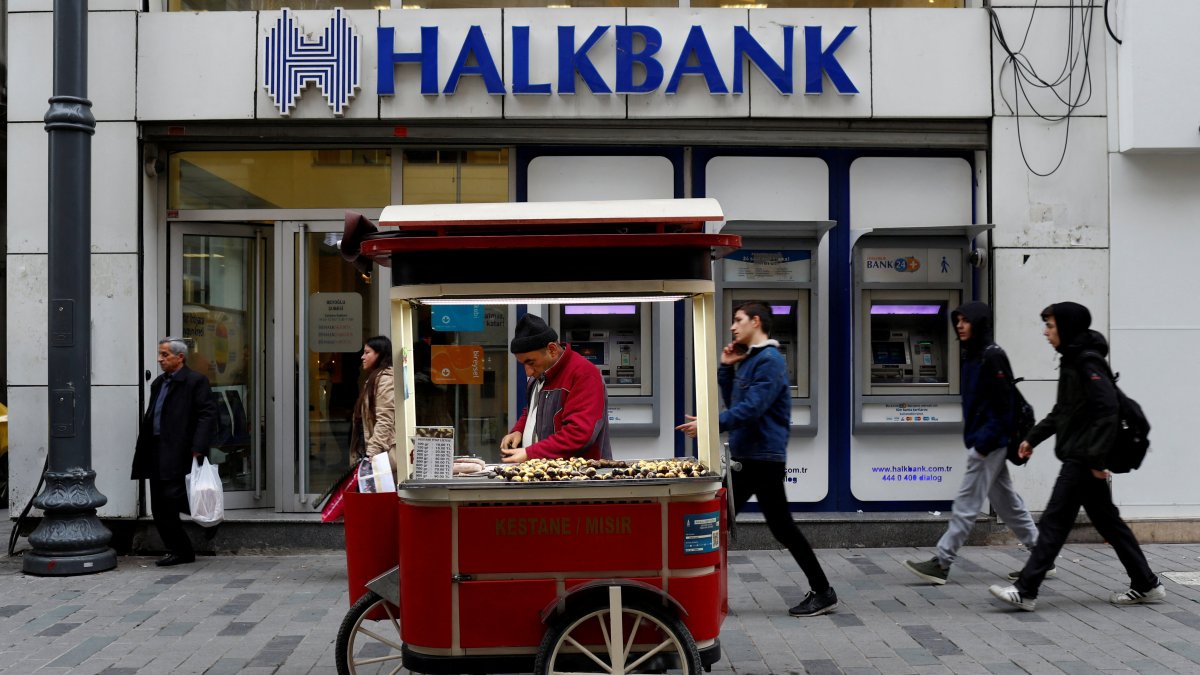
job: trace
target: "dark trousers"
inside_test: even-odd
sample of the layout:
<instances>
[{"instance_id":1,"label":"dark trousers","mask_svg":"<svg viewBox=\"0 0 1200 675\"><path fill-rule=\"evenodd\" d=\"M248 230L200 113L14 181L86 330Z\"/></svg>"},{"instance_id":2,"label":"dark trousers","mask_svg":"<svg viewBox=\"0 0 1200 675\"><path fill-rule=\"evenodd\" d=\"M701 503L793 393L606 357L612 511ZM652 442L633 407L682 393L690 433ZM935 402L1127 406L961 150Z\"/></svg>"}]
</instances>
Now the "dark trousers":
<instances>
[{"instance_id":1,"label":"dark trousers","mask_svg":"<svg viewBox=\"0 0 1200 675\"><path fill-rule=\"evenodd\" d=\"M796 524L789 508L784 488L787 465L783 462L740 459L741 470L732 472L732 484L735 514L740 513L751 496L757 496L760 509L774 538L787 548L806 576L811 590L819 594L830 588L829 582L811 546Z\"/></svg>"},{"instance_id":2,"label":"dark trousers","mask_svg":"<svg viewBox=\"0 0 1200 675\"><path fill-rule=\"evenodd\" d=\"M194 549L184 529L179 516L180 513L190 513L184 478L164 480L149 478L149 488L153 520L160 536L168 552L184 558L194 558Z\"/></svg>"},{"instance_id":3,"label":"dark trousers","mask_svg":"<svg viewBox=\"0 0 1200 675\"><path fill-rule=\"evenodd\" d=\"M1015 585L1021 595L1027 598L1035 598L1048 570L1052 567L1082 506L1094 527L1114 549L1130 578L1132 589L1141 592L1149 591L1158 584L1133 533L1121 518L1117 507L1113 504L1109 487L1106 479L1096 478L1088 467L1078 462L1066 462L1062 466L1049 501L1038 525L1039 536L1035 546Z\"/></svg>"}]
</instances>

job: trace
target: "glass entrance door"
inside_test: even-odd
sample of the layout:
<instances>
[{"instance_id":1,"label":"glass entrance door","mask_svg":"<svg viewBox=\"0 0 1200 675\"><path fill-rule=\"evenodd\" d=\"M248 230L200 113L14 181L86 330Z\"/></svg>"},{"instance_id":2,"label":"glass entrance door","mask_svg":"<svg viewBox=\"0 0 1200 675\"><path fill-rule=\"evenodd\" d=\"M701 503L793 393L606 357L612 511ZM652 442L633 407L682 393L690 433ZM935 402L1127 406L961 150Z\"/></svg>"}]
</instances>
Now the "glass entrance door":
<instances>
[{"instance_id":1,"label":"glass entrance door","mask_svg":"<svg viewBox=\"0 0 1200 675\"><path fill-rule=\"evenodd\" d=\"M297 222L279 222L277 236L281 262L276 277L280 300L278 319L280 334L279 372L292 374L276 404L286 451L281 455L281 476L276 485L286 496L281 506L284 511L312 512L313 502L350 467L350 445L353 412L362 384L361 351L365 340L380 333L379 296L371 291L372 283L341 257L338 247L344 223L323 221Z\"/></svg>"},{"instance_id":2,"label":"glass entrance door","mask_svg":"<svg viewBox=\"0 0 1200 675\"><path fill-rule=\"evenodd\" d=\"M222 477L226 509L271 507L274 503L271 487L272 462L268 461L271 434L264 405L271 395L269 365L270 339L267 320L271 295L266 279L270 278L271 252L269 229L248 224L174 223L170 229L168 334L184 338L189 346L187 366L209 377L218 418L211 444L210 456Z\"/></svg>"}]
</instances>

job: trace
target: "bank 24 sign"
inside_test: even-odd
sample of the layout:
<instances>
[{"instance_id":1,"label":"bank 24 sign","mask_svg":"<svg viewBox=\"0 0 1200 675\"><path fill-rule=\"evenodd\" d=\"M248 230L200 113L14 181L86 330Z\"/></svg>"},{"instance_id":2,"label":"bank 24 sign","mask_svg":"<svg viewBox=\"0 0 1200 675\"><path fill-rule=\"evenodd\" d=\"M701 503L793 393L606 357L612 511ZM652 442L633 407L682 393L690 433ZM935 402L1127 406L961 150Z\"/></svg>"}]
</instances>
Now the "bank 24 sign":
<instances>
[{"instance_id":1,"label":"bank 24 sign","mask_svg":"<svg viewBox=\"0 0 1200 675\"><path fill-rule=\"evenodd\" d=\"M747 26L733 26L731 35L708 35L702 25L692 25L678 52L664 53L662 32L652 25L557 26L554 53L534 54L531 26L510 25L509 39L502 41L512 64L511 82L505 82L497 63L501 63L481 25L470 26L457 50L450 72L443 78L439 72L440 27L420 26L419 46L410 52L398 47L395 27L377 26L378 76L377 93L382 96L395 95L395 72L398 67L417 67L420 71L420 94L425 96L454 95L463 77L480 77L489 95L521 95L576 94L578 79L594 95L676 93L684 76L702 78L711 95L744 94L748 67L755 67L781 95L822 94L827 79L840 94L859 94L859 90L841 64L836 54L858 26L844 25L831 38L820 25L778 25L782 47L774 54L754 37ZM341 117L360 86L362 43L342 8L336 8L333 17L311 38L307 37L290 9L283 9L264 39L263 83L281 114L288 115L309 83L318 86L335 115ZM732 79L727 82L710 43L712 37L732 46ZM541 59L557 63L557 81L533 82L531 65ZM611 72L602 72L596 53L606 50L613 53ZM798 88L796 62L803 61L802 82ZM796 54L797 35L802 35L802 58Z\"/></svg>"}]
</instances>

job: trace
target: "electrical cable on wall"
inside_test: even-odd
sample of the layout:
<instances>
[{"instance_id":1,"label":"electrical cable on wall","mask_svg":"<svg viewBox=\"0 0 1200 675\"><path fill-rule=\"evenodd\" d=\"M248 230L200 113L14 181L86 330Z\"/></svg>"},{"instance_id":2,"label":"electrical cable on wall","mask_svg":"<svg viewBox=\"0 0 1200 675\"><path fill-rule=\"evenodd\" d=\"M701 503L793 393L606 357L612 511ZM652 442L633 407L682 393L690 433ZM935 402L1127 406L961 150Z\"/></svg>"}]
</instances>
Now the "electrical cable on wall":
<instances>
[{"instance_id":1,"label":"electrical cable on wall","mask_svg":"<svg viewBox=\"0 0 1200 675\"><path fill-rule=\"evenodd\" d=\"M1002 81L1005 70L1011 68L1013 72L1012 100L1010 101L1003 86L998 87L1002 100L1009 111L1015 116L1018 144L1023 161L1030 172L1040 177L1051 176L1062 166L1069 141L1071 119L1076 111L1090 101L1093 91L1089 59L1095 7L1086 0L1080 8L1072 1L1068 9L1066 52L1062 68L1055 76L1047 78L1039 74L1024 51L1038 10L1037 1L1033 6L1019 46L1013 49L1004 33L999 17L989 2L986 8L989 14L992 35L1005 54L997 79ZM1047 122L1066 122L1061 154L1052 169L1044 172L1034 169L1027 156L1021 131L1021 102L1022 98L1036 117ZM1062 114L1051 114L1039 110L1030 99L1028 94L1030 88L1049 90L1066 109ZM1077 22L1079 34L1076 38Z\"/></svg>"}]
</instances>

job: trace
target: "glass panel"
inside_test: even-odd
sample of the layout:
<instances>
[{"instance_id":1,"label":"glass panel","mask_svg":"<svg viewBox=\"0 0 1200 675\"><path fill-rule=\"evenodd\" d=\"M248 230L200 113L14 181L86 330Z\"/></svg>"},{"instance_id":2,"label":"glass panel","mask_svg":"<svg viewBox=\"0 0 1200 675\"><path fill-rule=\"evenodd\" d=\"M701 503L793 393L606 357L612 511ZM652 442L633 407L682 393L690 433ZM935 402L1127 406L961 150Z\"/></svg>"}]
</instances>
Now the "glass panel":
<instances>
[{"instance_id":1,"label":"glass panel","mask_svg":"<svg viewBox=\"0 0 1200 675\"><path fill-rule=\"evenodd\" d=\"M508 162L508 149L495 149L493 150L475 150L463 152L459 201L463 203L500 203L509 201Z\"/></svg>"},{"instance_id":2,"label":"glass panel","mask_svg":"<svg viewBox=\"0 0 1200 675\"><path fill-rule=\"evenodd\" d=\"M169 209L237 209L383 207L390 203L391 187L391 153L385 149L323 149L317 150L244 151L202 151L173 153L170 157Z\"/></svg>"},{"instance_id":3,"label":"glass panel","mask_svg":"<svg viewBox=\"0 0 1200 675\"><path fill-rule=\"evenodd\" d=\"M437 307L418 305L415 309L418 321L417 341L413 350L416 414L416 425L450 425L456 428L455 442L456 454L475 454L492 463L500 462L499 444L512 422L507 416L510 387L508 379L510 355L508 349L507 306L483 305L481 325L465 325L469 330L445 331L433 329L432 313L443 311ZM483 364L477 381L469 366L477 359ZM463 369L454 368L456 363L467 364Z\"/></svg>"},{"instance_id":4,"label":"glass panel","mask_svg":"<svg viewBox=\"0 0 1200 675\"><path fill-rule=\"evenodd\" d=\"M211 383L219 421L212 442L211 460L217 465L226 491L253 490L255 486L253 453L256 445L253 438L255 423L261 414L255 408L259 383L254 380L255 369L251 365L255 325L260 319L254 294L255 240L251 238L185 235L183 241L182 280L183 336L189 344L188 367L206 375ZM257 444L260 466L265 467L265 442ZM258 477L259 489L265 489L265 474Z\"/></svg>"},{"instance_id":5,"label":"glass panel","mask_svg":"<svg viewBox=\"0 0 1200 675\"><path fill-rule=\"evenodd\" d=\"M508 202L509 192L508 148L476 150L410 150L404 152L402 204L478 203Z\"/></svg>"},{"instance_id":6,"label":"glass panel","mask_svg":"<svg viewBox=\"0 0 1200 675\"><path fill-rule=\"evenodd\" d=\"M307 382L303 382L309 407L302 417L308 423L308 451L299 461L307 462L306 471L307 482L302 491L310 494L322 492L346 471L350 464L350 441L353 409L362 386L361 349L366 339L375 335L378 322L376 307L367 280L343 260L336 246L341 233L305 233L305 242L296 255L307 249L307 279L298 286L306 299L296 304L296 331L306 331ZM307 317L303 316L303 307L308 308ZM297 350L300 335L296 335Z\"/></svg>"}]
</instances>

